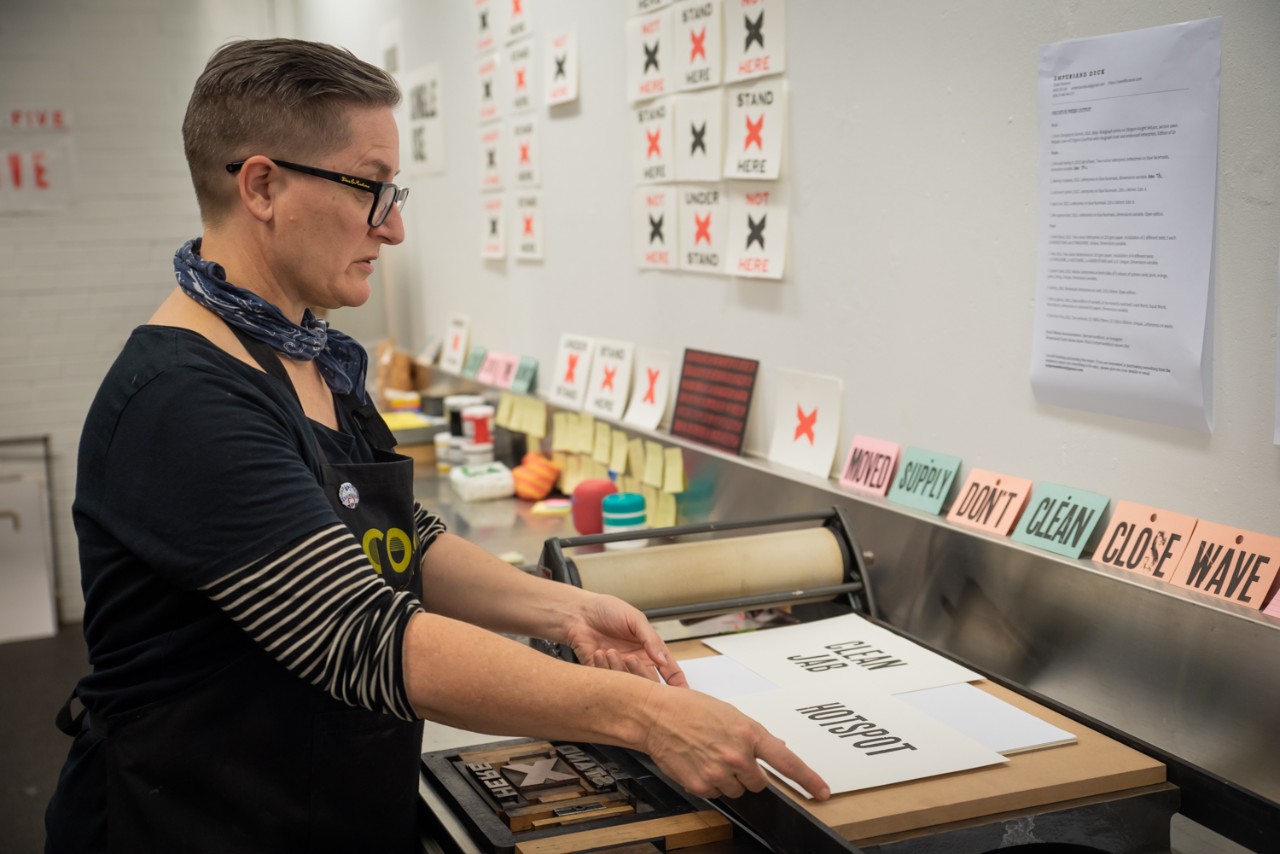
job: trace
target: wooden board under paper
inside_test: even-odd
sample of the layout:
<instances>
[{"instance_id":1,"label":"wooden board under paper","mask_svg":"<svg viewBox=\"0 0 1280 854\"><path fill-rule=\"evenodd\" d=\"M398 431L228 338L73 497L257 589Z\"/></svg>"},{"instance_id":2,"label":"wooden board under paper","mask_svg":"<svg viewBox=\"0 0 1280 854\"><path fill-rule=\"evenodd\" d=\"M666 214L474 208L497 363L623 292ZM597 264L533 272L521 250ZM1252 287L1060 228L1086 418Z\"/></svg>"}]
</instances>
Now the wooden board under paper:
<instances>
[{"instance_id":1,"label":"wooden board under paper","mask_svg":"<svg viewBox=\"0 0 1280 854\"><path fill-rule=\"evenodd\" d=\"M809 801L781 780L774 781L777 790L846 838L855 841L1016 810L1024 810L1162 783L1167 779L1164 764L993 682L982 680L973 685L1076 736L1077 743L1011 756L1006 764L838 795L825 802ZM678 660L718 654L698 640L669 644Z\"/></svg>"}]
</instances>

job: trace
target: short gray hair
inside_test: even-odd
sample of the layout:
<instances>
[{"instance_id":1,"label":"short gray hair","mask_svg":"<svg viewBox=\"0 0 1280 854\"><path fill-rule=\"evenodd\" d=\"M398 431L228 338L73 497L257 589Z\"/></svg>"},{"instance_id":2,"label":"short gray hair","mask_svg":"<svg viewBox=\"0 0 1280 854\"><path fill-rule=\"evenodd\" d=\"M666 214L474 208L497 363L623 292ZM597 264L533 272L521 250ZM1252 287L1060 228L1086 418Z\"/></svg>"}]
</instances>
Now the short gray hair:
<instances>
[{"instance_id":1,"label":"short gray hair","mask_svg":"<svg viewBox=\"0 0 1280 854\"><path fill-rule=\"evenodd\" d=\"M395 80L386 72L358 58L345 49L322 43L292 39L236 40L217 50L196 82L183 123L184 147L203 221L215 225L231 210L235 196L234 182L229 180L225 165L258 154L303 162L351 144L350 108L396 106L401 96Z\"/></svg>"}]
</instances>

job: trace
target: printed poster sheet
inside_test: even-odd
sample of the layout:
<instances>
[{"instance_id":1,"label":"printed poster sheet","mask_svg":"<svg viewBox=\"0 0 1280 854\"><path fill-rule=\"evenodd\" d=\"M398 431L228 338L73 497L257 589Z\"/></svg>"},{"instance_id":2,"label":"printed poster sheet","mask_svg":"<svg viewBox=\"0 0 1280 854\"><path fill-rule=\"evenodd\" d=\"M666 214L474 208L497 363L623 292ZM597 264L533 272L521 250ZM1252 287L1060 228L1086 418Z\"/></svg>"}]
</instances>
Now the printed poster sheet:
<instances>
[{"instance_id":1,"label":"printed poster sheet","mask_svg":"<svg viewBox=\"0 0 1280 854\"><path fill-rule=\"evenodd\" d=\"M1215 18L1043 46L1039 66L1039 171L1037 283L1031 378L1038 402L1210 432L1211 428L1211 314L1222 20Z\"/></svg>"},{"instance_id":2,"label":"printed poster sheet","mask_svg":"<svg viewBox=\"0 0 1280 854\"><path fill-rule=\"evenodd\" d=\"M783 687L835 683L849 686L856 691L875 691L892 694L978 680L982 676L898 635L871 623L858 615L843 616L759 632L730 635L707 639L703 642L725 655L733 657L760 675Z\"/></svg>"},{"instance_id":3,"label":"printed poster sheet","mask_svg":"<svg viewBox=\"0 0 1280 854\"><path fill-rule=\"evenodd\" d=\"M736 696L728 702L783 738L792 750L827 781L833 794L869 788L1006 762L1002 755L968 738L895 697L863 690L854 684L829 681L821 684L785 688L769 693ZM773 635L777 629L762 634Z\"/></svg>"},{"instance_id":4,"label":"printed poster sheet","mask_svg":"<svg viewBox=\"0 0 1280 854\"><path fill-rule=\"evenodd\" d=\"M962 683L893 695L897 699L980 744L1004 756L1077 742L1077 737L1015 706L972 684ZM730 657L720 655L680 661L691 688L731 703L742 696L773 691L779 687ZM789 741L789 732L779 735Z\"/></svg>"}]
</instances>

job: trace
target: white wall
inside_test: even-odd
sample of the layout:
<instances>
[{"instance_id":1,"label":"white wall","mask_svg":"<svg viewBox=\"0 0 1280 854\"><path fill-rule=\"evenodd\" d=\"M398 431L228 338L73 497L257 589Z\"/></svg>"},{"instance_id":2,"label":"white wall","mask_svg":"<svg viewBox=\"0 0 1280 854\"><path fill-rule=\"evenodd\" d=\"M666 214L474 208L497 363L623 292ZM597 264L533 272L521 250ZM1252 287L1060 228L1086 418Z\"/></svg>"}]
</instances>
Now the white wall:
<instances>
[{"instance_id":1,"label":"white wall","mask_svg":"<svg viewBox=\"0 0 1280 854\"><path fill-rule=\"evenodd\" d=\"M447 174L414 181L407 214L409 243L391 254L392 329L409 347L419 347L454 311L471 315L475 342L553 362L558 337L565 330L680 350L690 346L761 359L761 374L747 448L763 452L771 430L772 370L783 367L843 376L846 392L841 455L855 432L962 456L966 464L1074 486L1280 535L1280 450L1272 444L1280 183L1280 4L1270 0L1146 0L1142 2L1017 0L791 0L787 22L790 131L786 177L793 192L787 279L777 283L638 271L632 262L627 104L624 95L624 0L538 0L532 4L539 50L551 32L576 24L581 44L581 100L563 113L540 109L546 260L540 264L480 262L472 13L466 1L346 3L297 0L299 34L343 43L376 61L376 26L396 15L405 26L404 69L434 60L443 63ZM1037 143L1035 123L1038 47L1049 42L1214 16L1224 16L1214 333L1215 432L1208 435L1035 404L1028 380L1035 274Z\"/></svg>"},{"instance_id":2,"label":"white wall","mask_svg":"<svg viewBox=\"0 0 1280 854\"><path fill-rule=\"evenodd\" d=\"M191 85L214 47L233 36L301 35L333 41L374 59L377 25L395 15L406 25L404 67L438 60L444 65L448 172L416 182L407 212L411 241L392 253L378 303L339 314L338 324L367 339L389 330L414 349L455 310L471 315L478 342L536 356L549 366L563 330L608 336L679 351L689 345L760 359L763 368L749 445L760 451L769 436L773 368L827 372L834 363L847 388L842 445L858 432L956 454L975 465L1076 486L1280 534L1280 451L1272 445L1280 140L1280 4L1271 0L1107 2L791 0L788 26L791 99L788 177L794 195L787 281L768 283L636 271L632 266L622 49L624 0L535 0L536 38L573 23L582 37L582 97L577 106L542 117L547 261L537 265L480 263L470 2L459 0L5 0L0 25L0 105L60 106L72 112L78 190L69 211L44 216L0 216L0 436L52 434L63 615L74 619L82 609L70 509L78 436L88 401L124 339L171 287L172 249L200 229L180 145L180 122ZM1221 14L1224 20L1215 339L1216 431L1210 436L1035 405L1027 381L1034 275L1036 50L1042 43ZM902 339L918 342L914 354L895 366L884 354Z\"/></svg>"},{"instance_id":3,"label":"white wall","mask_svg":"<svg viewBox=\"0 0 1280 854\"><path fill-rule=\"evenodd\" d=\"M274 26L269 0L5 0L0 15L0 107L60 108L70 113L75 162L75 192L67 211L36 216L0 215L0 437L50 434L52 440L60 602L64 619L78 619L83 611L76 545L70 514L80 429L94 392L133 326L143 323L174 284L171 262L175 248L200 232L198 212L182 152L181 122L191 87L213 48L233 36L267 36Z\"/></svg>"}]
</instances>

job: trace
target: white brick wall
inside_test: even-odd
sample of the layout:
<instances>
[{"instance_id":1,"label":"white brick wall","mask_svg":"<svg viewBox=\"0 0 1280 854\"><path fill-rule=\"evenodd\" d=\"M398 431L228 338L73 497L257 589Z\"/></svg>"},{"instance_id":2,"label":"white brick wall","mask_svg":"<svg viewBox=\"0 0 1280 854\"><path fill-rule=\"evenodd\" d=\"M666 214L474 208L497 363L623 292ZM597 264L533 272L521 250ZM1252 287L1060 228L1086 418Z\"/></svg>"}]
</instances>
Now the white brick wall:
<instances>
[{"instance_id":1,"label":"white brick wall","mask_svg":"<svg viewBox=\"0 0 1280 854\"><path fill-rule=\"evenodd\" d=\"M83 614L75 539L70 514L80 428L96 387L132 328L143 322L173 285L171 260L174 249L201 229L181 146L181 122L191 87L212 50L230 38L271 36L282 12L272 0L4 0L0 12L0 108L60 108L70 113L75 185L69 209L49 215L0 215L0 437L48 434L52 437L60 609L64 620L78 620Z\"/></svg>"}]
</instances>

